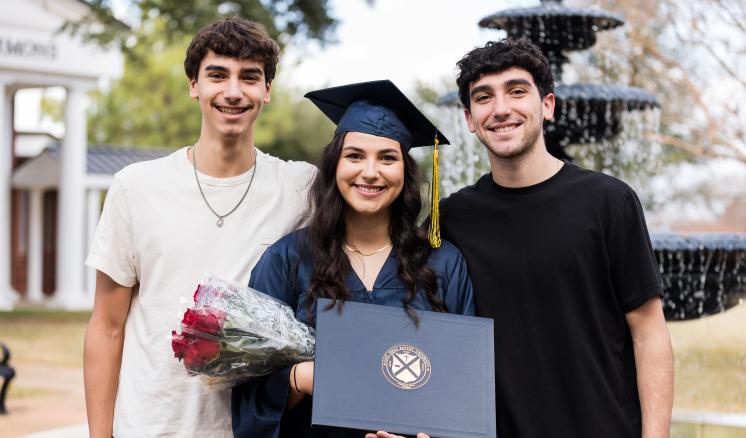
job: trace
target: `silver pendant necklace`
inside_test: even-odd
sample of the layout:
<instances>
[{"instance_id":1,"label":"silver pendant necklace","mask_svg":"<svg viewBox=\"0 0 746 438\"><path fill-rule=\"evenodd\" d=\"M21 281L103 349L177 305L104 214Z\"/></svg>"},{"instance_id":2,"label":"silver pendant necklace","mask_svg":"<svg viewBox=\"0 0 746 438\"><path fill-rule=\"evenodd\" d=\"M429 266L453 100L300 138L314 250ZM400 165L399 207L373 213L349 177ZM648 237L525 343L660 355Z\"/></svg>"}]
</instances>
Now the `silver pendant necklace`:
<instances>
[{"instance_id":1,"label":"silver pendant necklace","mask_svg":"<svg viewBox=\"0 0 746 438\"><path fill-rule=\"evenodd\" d=\"M217 217L216 225L219 229L224 223L224 218L236 211L246 197L253 182L254 177L257 171L257 164L258 164L256 151L254 148L254 168L248 185L242 196L236 205L228 212L222 215L216 212L210 204L202 188L197 174L196 151L196 145L192 147L192 154L194 174L199 191L204 202L210 211Z\"/></svg>"}]
</instances>

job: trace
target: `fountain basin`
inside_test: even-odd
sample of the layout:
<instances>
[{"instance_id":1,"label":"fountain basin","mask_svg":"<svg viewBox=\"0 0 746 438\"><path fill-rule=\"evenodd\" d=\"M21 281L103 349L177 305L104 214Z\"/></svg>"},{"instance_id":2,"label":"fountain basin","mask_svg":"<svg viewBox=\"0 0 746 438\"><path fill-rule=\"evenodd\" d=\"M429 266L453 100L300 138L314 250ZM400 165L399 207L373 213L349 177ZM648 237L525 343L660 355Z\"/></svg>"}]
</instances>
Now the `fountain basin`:
<instances>
[{"instance_id":1,"label":"fountain basin","mask_svg":"<svg viewBox=\"0 0 746 438\"><path fill-rule=\"evenodd\" d=\"M663 283L663 307L667 320L685 320L694 319L724 311L738 304L746 295L746 234L730 233L712 233L689 235L664 233L650 235Z\"/></svg>"}]
</instances>

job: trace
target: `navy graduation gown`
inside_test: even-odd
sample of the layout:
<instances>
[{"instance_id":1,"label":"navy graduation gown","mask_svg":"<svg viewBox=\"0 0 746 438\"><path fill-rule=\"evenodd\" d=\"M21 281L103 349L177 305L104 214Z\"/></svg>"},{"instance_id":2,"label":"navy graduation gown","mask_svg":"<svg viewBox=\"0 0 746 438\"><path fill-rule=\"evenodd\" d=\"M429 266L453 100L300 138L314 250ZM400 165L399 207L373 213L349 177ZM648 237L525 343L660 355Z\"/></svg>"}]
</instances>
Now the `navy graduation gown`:
<instances>
[{"instance_id":1,"label":"navy graduation gown","mask_svg":"<svg viewBox=\"0 0 746 438\"><path fill-rule=\"evenodd\" d=\"M365 432L361 431L354 432L319 428L311 429L311 397L306 397L292 409L287 408L290 368L286 367L275 373L235 387L232 392L232 424L235 437L268 438L292 437L297 438L362 438ZM289 234L268 248L252 271L249 286L280 299L292 307L300 321L309 322L305 306L313 265L309 257L301 257L300 240L305 238L305 229ZM458 249L447 241L443 241L441 247L432 251L427 265L437 274L438 293L451 313L475 315L472 287L465 261ZM367 290L355 272L351 269L346 284L354 301L401 307L406 288L397 275L397 256L393 249L380 271L371 291ZM421 290L410 305L416 310L431 310L431 305Z\"/></svg>"}]
</instances>

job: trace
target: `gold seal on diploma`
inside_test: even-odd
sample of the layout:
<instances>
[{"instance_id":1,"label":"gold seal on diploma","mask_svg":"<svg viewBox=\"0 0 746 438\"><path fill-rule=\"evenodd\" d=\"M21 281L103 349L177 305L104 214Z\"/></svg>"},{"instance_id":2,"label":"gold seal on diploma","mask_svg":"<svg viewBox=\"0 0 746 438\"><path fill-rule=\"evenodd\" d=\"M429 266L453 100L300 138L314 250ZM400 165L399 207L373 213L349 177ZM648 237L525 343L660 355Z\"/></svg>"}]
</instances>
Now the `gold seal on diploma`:
<instances>
[{"instance_id":1,"label":"gold seal on diploma","mask_svg":"<svg viewBox=\"0 0 746 438\"><path fill-rule=\"evenodd\" d=\"M405 344L399 344L388 349L384 354L381 361L382 371L384 376L389 383L399 388L407 390L412 390L417 389L425 385L429 379L431 374L431 364L429 359L423 351L416 347Z\"/></svg>"}]
</instances>

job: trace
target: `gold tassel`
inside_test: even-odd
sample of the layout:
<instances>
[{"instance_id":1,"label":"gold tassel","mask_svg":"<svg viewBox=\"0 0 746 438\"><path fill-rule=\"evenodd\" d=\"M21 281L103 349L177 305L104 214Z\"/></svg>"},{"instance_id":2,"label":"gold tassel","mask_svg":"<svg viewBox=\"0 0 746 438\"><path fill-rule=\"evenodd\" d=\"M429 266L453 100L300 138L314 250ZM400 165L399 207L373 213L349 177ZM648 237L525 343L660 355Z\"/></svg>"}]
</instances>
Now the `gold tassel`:
<instances>
[{"instance_id":1,"label":"gold tassel","mask_svg":"<svg viewBox=\"0 0 746 438\"><path fill-rule=\"evenodd\" d=\"M439 155L438 146L439 142L436 131L433 154L431 192L431 201L430 224L428 236L429 242L432 248L438 248L441 246L441 242L439 218Z\"/></svg>"}]
</instances>

